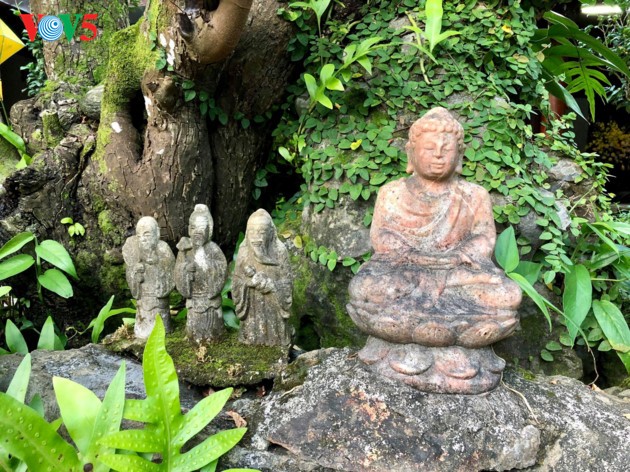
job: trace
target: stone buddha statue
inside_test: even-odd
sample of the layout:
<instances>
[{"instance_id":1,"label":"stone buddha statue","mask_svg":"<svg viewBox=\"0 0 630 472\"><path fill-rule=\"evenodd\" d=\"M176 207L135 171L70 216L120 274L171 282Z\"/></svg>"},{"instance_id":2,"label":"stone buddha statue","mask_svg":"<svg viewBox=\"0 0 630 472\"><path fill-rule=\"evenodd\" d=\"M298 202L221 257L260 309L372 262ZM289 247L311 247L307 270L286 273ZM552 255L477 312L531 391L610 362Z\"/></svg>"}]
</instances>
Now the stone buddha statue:
<instances>
[{"instance_id":1,"label":"stone buddha statue","mask_svg":"<svg viewBox=\"0 0 630 472\"><path fill-rule=\"evenodd\" d=\"M367 345L359 354L360 358L383 374L401 380L421 390L450 393L478 393L496 387L505 363L486 346L511 335L518 323L516 310L521 300L521 289L491 262L496 236L490 197L485 189L460 177L463 153L463 128L445 108L434 108L411 126L407 146L409 177L389 183L380 189L376 202L370 235L374 251L372 259L364 265L350 283L349 314L361 330L370 334Z\"/></svg>"},{"instance_id":2,"label":"stone buddha statue","mask_svg":"<svg viewBox=\"0 0 630 472\"><path fill-rule=\"evenodd\" d=\"M126 264L126 277L132 296L137 299L137 309L134 333L137 338L147 339L154 327L156 315L161 317L167 332L171 331L169 295L175 285L173 279L173 273L175 258L170 248L166 242L160 240L160 231L157 221L152 217L142 217L138 222L136 228L136 235L129 237L121 250Z\"/></svg>"},{"instance_id":3,"label":"stone buddha statue","mask_svg":"<svg viewBox=\"0 0 630 472\"><path fill-rule=\"evenodd\" d=\"M186 333L188 338L197 344L205 343L219 339L225 332L222 308L222 289L227 278L227 261L219 246L211 240L213 232L213 219L207 206L203 204L196 204L189 220L189 237L182 237L177 245L178 251L174 272L175 283L178 290L186 300L186 306L188 310L186 326Z\"/></svg>"}]
</instances>

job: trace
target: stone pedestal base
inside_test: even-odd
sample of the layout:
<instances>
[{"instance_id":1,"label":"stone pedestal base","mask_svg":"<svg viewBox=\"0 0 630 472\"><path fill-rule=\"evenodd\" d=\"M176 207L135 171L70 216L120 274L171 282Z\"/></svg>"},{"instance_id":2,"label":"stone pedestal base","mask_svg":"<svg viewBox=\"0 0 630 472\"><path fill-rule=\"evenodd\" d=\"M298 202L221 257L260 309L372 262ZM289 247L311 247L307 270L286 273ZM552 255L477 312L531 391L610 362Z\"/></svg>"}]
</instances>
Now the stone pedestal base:
<instances>
[{"instance_id":1,"label":"stone pedestal base","mask_svg":"<svg viewBox=\"0 0 630 472\"><path fill-rule=\"evenodd\" d=\"M419 390L436 393L477 394L492 390L498 386L506 362L494 354L490 347L471 349L458 346L442 347L427 347L415 344L396 344L370 336L365 346L359 353L359 358L374 371L381 375L401 381Z\"/></svg>"}]
</instances>

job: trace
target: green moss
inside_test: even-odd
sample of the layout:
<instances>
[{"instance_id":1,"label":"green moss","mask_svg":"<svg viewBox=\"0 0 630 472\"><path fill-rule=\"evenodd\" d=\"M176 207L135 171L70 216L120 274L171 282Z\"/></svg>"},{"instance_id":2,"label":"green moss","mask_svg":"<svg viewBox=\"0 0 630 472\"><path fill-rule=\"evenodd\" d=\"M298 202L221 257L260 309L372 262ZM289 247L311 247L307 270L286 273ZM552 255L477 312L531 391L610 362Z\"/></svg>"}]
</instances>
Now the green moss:
<instances>
[{"instance_id":1,"label":"green moss","mask_svg":"<svg viewBox=\"0 0 630 472\"><path fill-rule=\"evenodd\" d=\"M300 324L296 326L296 344L305 349L311 349L331 347L358 347L364 344L365 339L347 313L345 307L347 296L346 289L347 283L346 278L351 270L347 268L337 268L334 274L324 267L311 262L306 256L294 255L291 260L295 275L294 284L294 297L293 310ZM318 336L317 340L312 338L314 331Z\"/></svg>"},{"instance_id":2,"label":"green moss","mask_svg":"<svg viewBox=\"0 0 630 472\"><path fill-rule=\"evenodd\" d=\"M3 182L6 177L15 171L15 167L20 159L19 155L16 149L5 140L4 138L0 137L0 182Z\"/></svg>"},{"instance_id":3,"label":"green moss","mask_svg":"<svg viewBox=\"0 0 630 472\"><path fill-rule=\"evenodd\" d=\"M128 291L128 289L125 274L125 266L120 264L113 264L110 262L105 261L102 265L99 271L99 276L104 291L108 293L120 294Z\"/></svg>"},{"instance_id":4,"label":"green moss","mask_svg":"<svg viewBox=\"0 0 630 472\"><path fill-rule=\"evenodd\" d=\"M107 236L111 239L115 246L121 246L124 241L124 230L116 225L112 220L111 210L103 210L98 213L98 224L101 231Z\"/></svg>"},{"instance_id":5,"label":"green moss","mask_svg":"<svg viewBox=\"0 0 630 472\"><path fill-rule=\"evenodd\" d=\"M224 387L236 385L251 385L259 383L263 380L273 378L280 373L285 366L288 355L287 349L282 347L256 346L250 346L238 343L238 333L229 333L221 340L199 348L186 339L183 324L178 324L173 333L167 336L166 342L167 350L172 357L179 373L180 378L196 385L210 385L218 387Z\"/></svg>"},{"instance_id":6,"label":"green moss","mask_svg":"<svg viewBox=\"0 0 630 472\"><path fill-rule=\"evenodd\" d=\"M115 114L126 107L133 96L139 91L142 77L146 69L154 65L156 60L156 53L150 50L149 42L144 36L141 30L143 22L139 22L132 26L114 33L110 41L110 57L107 74L105 78L105 88L101 108L101 124L99 128L97 140L97 149L93 158L99 165L99 170L104 173L108 171L104 158L104 151L110 139L111 130L111 122ZM109 184L116 187L115 182ZM117 188L111 188L113 192Z\"/></svg>"},{"instance_id":7,"label":"green moss","mask_svg":"<svg viewBox=\"0 0 630 472\"><path fill-rule=\"evenodd\" d=\"M528 370L520 368L516 368L517 371L524 380L531 381L535 380L536 376L534 373Z\"/></svg>"}]
</instances>

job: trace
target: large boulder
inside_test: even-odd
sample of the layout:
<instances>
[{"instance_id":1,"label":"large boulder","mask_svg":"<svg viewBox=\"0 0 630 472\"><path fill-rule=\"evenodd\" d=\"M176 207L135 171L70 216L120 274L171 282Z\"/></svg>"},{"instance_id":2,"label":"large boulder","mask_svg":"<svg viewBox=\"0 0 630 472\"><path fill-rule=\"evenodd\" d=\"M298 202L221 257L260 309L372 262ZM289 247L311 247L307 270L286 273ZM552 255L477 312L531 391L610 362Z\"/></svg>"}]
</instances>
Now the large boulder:
<instances>
[{"instance_id":1,"label":"large boulder","mask_svg":"<svg viewBox=\"0 0 630 472\"><path fill-rule=\"evenodd\" d=\"M367 369L350 349L329 349L310 353L299 358L279 385L288 390L275 392L263 401L257 413L245 409L241 412L250 422L249 443L241 443L222 464L256 467L264 471L283 472L338 470L349 471L466 471L499 470L565 471L586 470L626 471L630 460L630 403L593 391L578 381L562 377L524 376L513 370L506 370L502 386L484 395L444 395L423 393L395 381L378 376Z\"/></svg>"},{"instance_id":2,"label":"large boulder","mask_svg":"<svg viewBox=\"0 0 630 472\"><path fill-rule=\"evenodd\" d=\"M133 359L124 359L120 356L109 352L102 346L91 344L82 348L63 351L50 351L38 350L31 353L32 370L26 400L30 400L35 394L41 395L45 408L45 415L48 420L59 418L59 410L56 402L52 384L52 377L56 376L70 379L86 387L95 393L102 400L111 381L114 377L122 361L126 361L126 392L127 398L146 398L141 364ZM15 354L11 355L0 356L0 392L6 390L23 356ZM180 387L180 397L182 406L189 409L193 407L204 396L182 383Z\"/></svg>"}]
</instances>

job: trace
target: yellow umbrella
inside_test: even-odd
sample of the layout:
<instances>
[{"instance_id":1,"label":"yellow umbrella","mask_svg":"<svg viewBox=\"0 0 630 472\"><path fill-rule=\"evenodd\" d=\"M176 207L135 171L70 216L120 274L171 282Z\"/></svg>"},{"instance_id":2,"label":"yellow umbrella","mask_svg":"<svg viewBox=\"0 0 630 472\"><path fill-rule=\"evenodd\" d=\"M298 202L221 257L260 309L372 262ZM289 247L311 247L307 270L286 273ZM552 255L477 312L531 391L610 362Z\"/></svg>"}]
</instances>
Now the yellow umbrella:
<instances>
[{"instance_id":1,"label":"yellow umbrella","mask_svg":"<svg viewBox=\"0 0 630 472\"><path fill-rule=\"evenodd\" d=\"M0 64L1 64L24 47L24 43L19 38L1 19L0 22ZM0 101L3 99L2 94L2 83L0 78Z\"/></svg>"}]
</instances>

